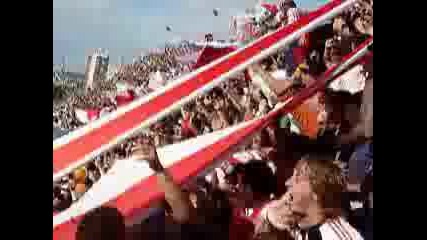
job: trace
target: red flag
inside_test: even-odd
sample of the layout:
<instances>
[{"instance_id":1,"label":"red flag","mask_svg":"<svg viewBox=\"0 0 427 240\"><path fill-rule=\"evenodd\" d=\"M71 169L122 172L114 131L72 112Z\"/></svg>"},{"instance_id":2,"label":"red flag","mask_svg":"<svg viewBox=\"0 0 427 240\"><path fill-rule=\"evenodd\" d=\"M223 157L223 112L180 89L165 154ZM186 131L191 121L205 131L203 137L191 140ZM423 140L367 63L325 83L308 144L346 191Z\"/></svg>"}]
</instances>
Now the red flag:
<instances>
[{"instance_id":1,"label":"red flag","mask_svg":"<svg viewBox=\"0 0 427 240\"><path fill-rule=\"evenodd\" d=\"M221 57L237 49L233 46L225 47L221 47L205 46L201 53L200 54L194 66L193 65L193 69L196 69L209 63L215 60L216 59Z\"/></svg>"},{"instance_id":2,"label":"red flag","mask_svg":"<svg viewBox=\"0 0 427 240\"><path fill-rule=\"evenodd\" d=\"M115 97L115 100L117 104L117 106L120 106L125 105L129 103L135 99L135 95L134 91L129 89L130 90L124 91L126 92L121 93Z\"/></svg>"}]
</instances>

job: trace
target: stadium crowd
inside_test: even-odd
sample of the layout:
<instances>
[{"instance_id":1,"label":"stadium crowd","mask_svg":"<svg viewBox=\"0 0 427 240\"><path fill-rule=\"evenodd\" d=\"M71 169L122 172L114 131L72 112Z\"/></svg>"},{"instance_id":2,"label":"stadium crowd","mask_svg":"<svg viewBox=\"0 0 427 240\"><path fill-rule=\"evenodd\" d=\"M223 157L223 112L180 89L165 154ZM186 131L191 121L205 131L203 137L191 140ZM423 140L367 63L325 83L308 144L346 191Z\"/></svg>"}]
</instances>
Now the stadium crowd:
<instances>
[{"instance_id":1,"label":"stadium crowd","mask_svg":"<svg viewBox=\"0 0 427 240\"><path fill-rule=\"evenodd\" d=\"M231 159L226 159L205 176L201 176L183 187L176 184L157 158L156 148L227 127L266 114L280 101L296 93L314 81L328 68L340 62L341 58L373 34L373 0L359 0L356 5L324 25L302 37L288 48L248 68L247 73L230 79L148 129L98 157L84 167L78 169L54 184L54 211L63 211L82 196L113 165L115 160L135 156L148 162L158 179L158 185L165 190L165 199L155 208L156 212L139 224L125 228L124 220L117 209L102 207L86 214L76 234L77 239L296 239L372 239L373 192L372 188L373 172L373 84L372 57L341 76L324 91L305 102L291 113L279 117L277 121L256 135L251 142L242 148L243 153ZM172 79L192 68L176 62L173 48L167 48L164 53L145 57L142 61L122 68L117 75L118 80L132 81L135 85L147 87L150 73L157 71L167 72L167 78ZM115 105L106 100L106 91L95 90L82 97L72 96L66 102L54 108L54 125L71 130L81 125L73 115L72 109L80 104L103 106ZM277 12L271 12L262 19L256 37L297 20L306 13L291 0L281 0L276 4ZM354 88L352 82L359 82Z\"/></svg>"},{"instance_id":2,"label":"stadium crowd","mask_svg":"<svg viewBox=\"0 0 427 240\"><path fill-rule=\"evenodd\" d=\"M61 102L54 98L53 115L53 126L65 130L73 130L85 124L77 119L74 113L76 108L117 108L116 104L112 99L117 93L116 83L121 82L125 82L140 90L141 95L146 94L154 90L149 88L150 75L158 70L163 73L166 80L174 79L183 73L188 72L191 68L191 63L184 64L176 60L177 56L187 54L191 54L196 51L201 50L196 45L185 42L176 46L167 46L162 52L150 53L132 64L122 65L111 81L101 81L97 84L96 88L83 91L83 84L69 83L59 87L65 97Z\"/></svg>"}]
</instances>

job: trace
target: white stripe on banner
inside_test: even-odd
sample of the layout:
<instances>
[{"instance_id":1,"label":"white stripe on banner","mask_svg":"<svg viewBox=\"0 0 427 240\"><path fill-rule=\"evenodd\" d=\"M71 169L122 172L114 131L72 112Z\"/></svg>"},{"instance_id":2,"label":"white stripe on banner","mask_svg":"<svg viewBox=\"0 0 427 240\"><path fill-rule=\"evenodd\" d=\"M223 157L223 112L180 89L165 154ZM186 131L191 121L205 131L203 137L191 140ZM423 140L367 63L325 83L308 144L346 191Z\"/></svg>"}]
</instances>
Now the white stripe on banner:
<instances>
[{"instance_id":1,"label":"white stripe on banner","mask_svg":"<svg viewBox=\"0 0 427 240\"><path fill-rule=\"evenodd\" d=\"M207 65L175 81L144 98L137 100L109 115L85 126L61 138L54 141L53 147L54 181L78 167L86 163L96 156L116 145L141 129L149 126L176 110L199 95L204 93L236 73L241 72L250 65L276 52L281 48L294 41L306 32L310 31L320 25L326 20L337 15L355 2L356 0L343 1L339 0L334 0L296 22L275 32L268 34L248 45L214 61Z\"/></svg>"},{"instance_id":2,"label":"white stripe on banner","mask_svg":"<svg viewBox=\"0 0 427 240\"><path fill-rule=\"evenodd\" d=\"M153 172L144 161L128 159L126 160L118 160L112 167L109 172L105 175L88 190L81 199L80 199L68 209L53 217L53 226L60 224L74 217L79 216L90 210L95 208L102 204L107 202L124 193L130 188L153 174ZM249 125L253 121L245 122L240 124L217 132L211 133L187 140L180 143L170 145L157 149L159 158L165 168L168 168L185 158L190 156L208 146L211 145L235 131Z\"/></svg>"}]
</instances>

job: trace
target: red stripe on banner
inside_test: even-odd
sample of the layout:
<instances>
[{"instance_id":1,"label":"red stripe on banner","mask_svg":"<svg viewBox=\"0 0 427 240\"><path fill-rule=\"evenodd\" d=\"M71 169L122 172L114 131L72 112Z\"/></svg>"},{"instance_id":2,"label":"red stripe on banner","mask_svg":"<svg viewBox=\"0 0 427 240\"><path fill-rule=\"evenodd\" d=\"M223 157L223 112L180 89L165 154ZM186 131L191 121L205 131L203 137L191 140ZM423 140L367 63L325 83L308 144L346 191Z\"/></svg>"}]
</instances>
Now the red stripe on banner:
<instances>
[{"instance_id":1,"label":"red stripe on banner","mask_svg":"<svg viewBox=\"0 0 427 240\"><path fill-rule=\"evenodd\" d=\"M287 104L279 111L275 111L270 113L265 117L258 120L246 127L239 129L218 141L183 159L169 168L168 170L178 183L183 183L195 176L220 156L225 154L234 146L258 130L267 126L277 115L291 111L313 95L318 91L326 87L326 85L331 79L332 75L341 65L352 57L372 41L372 37L350 54L343 58L341 64L336 65L323 74L322 77L306 89L299 93ZM108 204L117 207L123 214L127 218L132 218L142 208L149 207L149 204L162 198L164 194L158 187L156 183L156 178L152 175L134 186ZM62 224L54 228L53 235L53 239L69 240L73 240L79 218ZM337 77L341 72L333 77Z\"/></svg>"},{"instance_id":2,"label":"red stripe on banner","mask_svg":"<svg viewBox=\"0 0 427 240\"><path fill-rule=\"evenodd\" d=\"M54 174L65 168L75 161L83 158L90 153L111 142L114 138L127 131L136 127L149 118L154 116L177 101L186 96L227 72L255 56L262 50L270 47L277 42L302 27L306 25L311 21L328 12L339 5L343 0L334 0L296 22L278 30L272 34L255 42L243 51L239 52L234 55L199 73L193 77L166 92L162 95L158 96L153 99L138 106L126 113L115 118L96 129L93 129L85 135L72 140L67 144L59 147L53 150L53 156Z\"/></svg>"}]
</instances>

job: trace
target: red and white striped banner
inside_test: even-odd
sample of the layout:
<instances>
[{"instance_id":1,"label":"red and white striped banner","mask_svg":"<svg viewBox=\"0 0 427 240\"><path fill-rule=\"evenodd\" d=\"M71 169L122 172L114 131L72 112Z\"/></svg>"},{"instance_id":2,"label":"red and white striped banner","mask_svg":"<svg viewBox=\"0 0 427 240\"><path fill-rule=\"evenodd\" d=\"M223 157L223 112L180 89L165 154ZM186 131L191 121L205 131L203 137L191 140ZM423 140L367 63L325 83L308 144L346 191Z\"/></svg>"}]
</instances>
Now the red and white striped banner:
<instances>
[{"instance_id":1,"label":"red and white striped banner","mask_svg":"<svg viewBox=\"0 0 427 240\"><path fill-rule=\"evenodd\" d=\"M159 158L178 183L184 183L221 157L229 154L231 150L244 140L249 139L252 134L265 127L280 114L289 112L319 91L325 88L327 84L353 65L368 52L368 46L373 42L372 38L365 42L350 54L343 58L342 62L328 70L322 77L294 97L289 98L286 102L282 102L270 113L262 117L219 131L188 140L175 146L167 146L159 150ZM116 207L128 219L134 219L145 208L151 203L162 198L163 194L156 184L156 177L148 167L139 161L125 160L118 161L118 165L113 167L110 172L110 176L105 175L77 202L73 206L53 217L53 239L72 240L79 220L86 212L105 204Z\"/></svg>"},{"instance_id":2,"label":"red and white striped banner","mask_svg":"<svg viewBox=\"0 0 427 240\"><path fill-rule=\"evenodd\" d=\"M356 0L334 0L300 19L296 22L264 36L250 44L208 64L160 89L146 97L137 100L98 120L54 141L53 150L54 180L70 172L77 167L86 163L96 156L124 140L142 128L147 127L179 108L184 104L192 100L197 96L204 93L236 73L241 72L250 65L276 52L281 48L294 41L303 34L314 29L325 21L339 14L348 7L354 4Z\"/></svg>"}]
</instances>

